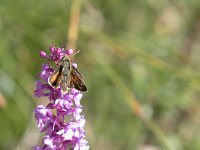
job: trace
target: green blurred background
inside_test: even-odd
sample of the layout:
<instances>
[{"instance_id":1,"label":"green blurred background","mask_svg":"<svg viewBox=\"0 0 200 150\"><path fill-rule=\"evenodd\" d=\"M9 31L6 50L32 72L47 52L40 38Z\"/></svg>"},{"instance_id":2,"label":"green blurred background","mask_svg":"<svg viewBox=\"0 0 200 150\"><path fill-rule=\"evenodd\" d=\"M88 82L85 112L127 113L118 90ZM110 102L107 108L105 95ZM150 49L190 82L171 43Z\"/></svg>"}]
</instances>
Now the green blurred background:
<instances>
[{"instance_id":1,"label":"green blurred background","mask_svg":"<svg viewBox=\"0 0 200 150\"><path fill-rule=\"evenodd\" d=\"M76 48L82 51L75 57L75 61L84 77L89 90L83 97L82 102L86 119L86 129L87 139L92 150L200 150L200 58L200 1L196 0L112 0L83 0L79 7L75 8L80 10L80 18L79 31ZM65 47L70 23L70 11L75 1L67 0L0 0L0 150L31 150L33 145L40 143L42 135L37 128L36 122L33 117L33 109L46 100L34 98L35 82L38 78L42 63L48 63L39 57L39 50L48 51L49 46Z\"/></svg>"}]
</instances>

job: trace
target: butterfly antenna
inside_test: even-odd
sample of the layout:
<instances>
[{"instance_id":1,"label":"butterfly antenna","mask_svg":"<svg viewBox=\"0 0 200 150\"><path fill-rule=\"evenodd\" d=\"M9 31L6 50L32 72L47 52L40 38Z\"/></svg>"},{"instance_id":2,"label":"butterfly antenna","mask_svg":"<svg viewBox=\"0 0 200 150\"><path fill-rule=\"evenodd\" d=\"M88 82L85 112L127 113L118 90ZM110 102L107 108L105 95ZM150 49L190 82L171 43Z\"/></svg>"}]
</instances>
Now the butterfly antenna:
<instances>
[{"instance_id":1,"label":"butterfly antenna","mask_svg":"<svg viewBox=\"0 0 200 150\"><path fill-rule=\"evenodd\" d=\"M78 54L80 51L81 50L77 50L76 53L72 54L74 55Z\"/></svg>"}]
</instances>

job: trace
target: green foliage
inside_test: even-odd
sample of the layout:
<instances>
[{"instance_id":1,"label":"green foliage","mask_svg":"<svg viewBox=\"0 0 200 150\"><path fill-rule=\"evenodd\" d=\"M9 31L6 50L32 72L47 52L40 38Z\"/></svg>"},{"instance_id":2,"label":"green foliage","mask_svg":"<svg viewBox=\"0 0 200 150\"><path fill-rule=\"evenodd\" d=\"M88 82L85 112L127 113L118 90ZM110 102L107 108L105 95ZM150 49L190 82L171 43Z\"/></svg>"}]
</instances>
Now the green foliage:
<instances>
[{"instance_id":1,"label":"green foliage","mask_svg":"<svg viewBox=\"0 0 200 150\"><path fill-rule=\"evenodd\" d=\"M92 149L99 150L143 150L153 146L152 150L196 150L200 149L199 139L200 137L199 122L200 107L199 103L200 75L200 61L199 10L200 2L195 0L187 1L123 0L113 0L101 1L94 0L90 1L83 1L80 16L79 34L76 48L82 50L75 58L80 70L84 77L89 90L84 96L83 101L87 122L86 126L87 138ZM39 50L48 51L48 47L53 45L62 47L66 45L68 32L71 1L53 0L12 0L8 1L0 0L0 7L0 129L0 150L14 149L27 150L37 143L40 134L32 117L34 106L45 102L44 98L39 100L33 97L36 82L42 63L46 63L39 56Z\"/></svg>"}]
</instances>

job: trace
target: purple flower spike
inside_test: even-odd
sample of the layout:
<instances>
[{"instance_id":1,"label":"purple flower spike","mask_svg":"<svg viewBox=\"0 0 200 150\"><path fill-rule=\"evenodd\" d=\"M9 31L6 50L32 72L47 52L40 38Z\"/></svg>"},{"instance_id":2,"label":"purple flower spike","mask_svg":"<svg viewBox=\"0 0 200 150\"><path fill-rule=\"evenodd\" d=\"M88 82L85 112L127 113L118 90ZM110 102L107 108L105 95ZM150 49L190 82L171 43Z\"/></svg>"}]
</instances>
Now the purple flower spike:
<instances>
[{"instance_id":1,"label":"purple flower spike","mask_svg":"<svg viewBox=\"0 0 200 150\"><path fill-rule=\"evenodd\" d=\"M55 70L47 64L42 64L42 68L39 75L40 79L36 83L37 86L34 92L36 97L46 97L49 99L49 103L45 106L41 105L37 106L34 111L34 115L40 132L44 132L44 136L42 142L42 146L34 146L33 149L38 150L89 150L89 145L88 147L87 142L85 139L85 134L84 127L86 122L83 115L81 113L83 108L81 104L81 100L82 96L81 92L77 90L72 88L67 91L63 91L62 87L56 88L48 84L48 79ZM49 49L51 53L47 54L43 51L39 52L41 57L53 62L58 65L64 55L73 55L75 50L71 49L65 50L63 48L51 47ZM72 64L75 65L77 68L77 64Z\"/></svg>"}]
</instances>

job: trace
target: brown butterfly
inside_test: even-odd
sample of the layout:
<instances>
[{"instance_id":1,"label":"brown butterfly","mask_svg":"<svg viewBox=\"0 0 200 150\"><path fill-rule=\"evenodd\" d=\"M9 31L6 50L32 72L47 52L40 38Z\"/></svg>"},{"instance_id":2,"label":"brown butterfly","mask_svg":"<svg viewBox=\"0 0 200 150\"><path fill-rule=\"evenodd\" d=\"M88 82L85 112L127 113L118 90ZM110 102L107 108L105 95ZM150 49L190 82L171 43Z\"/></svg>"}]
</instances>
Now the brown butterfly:
<instances>
[{"instance_id":1,"label":"brown butterfly","mask_svg":"<svg viewBox=\"0 0 200 150\"><path fill-rule=\"evenodd\" d=\"M68 87L69 88L74 88L80 91L87 91L87 87L85 86L83 82L83 78L82 76L77 69L73 66L71 61L68 55L65 55L60 62L59 67L52 73L48 79L48 83L52 86L56 88L58 88L61 84L64 91L66 91Z\"/></svg>"}]
</instances>

